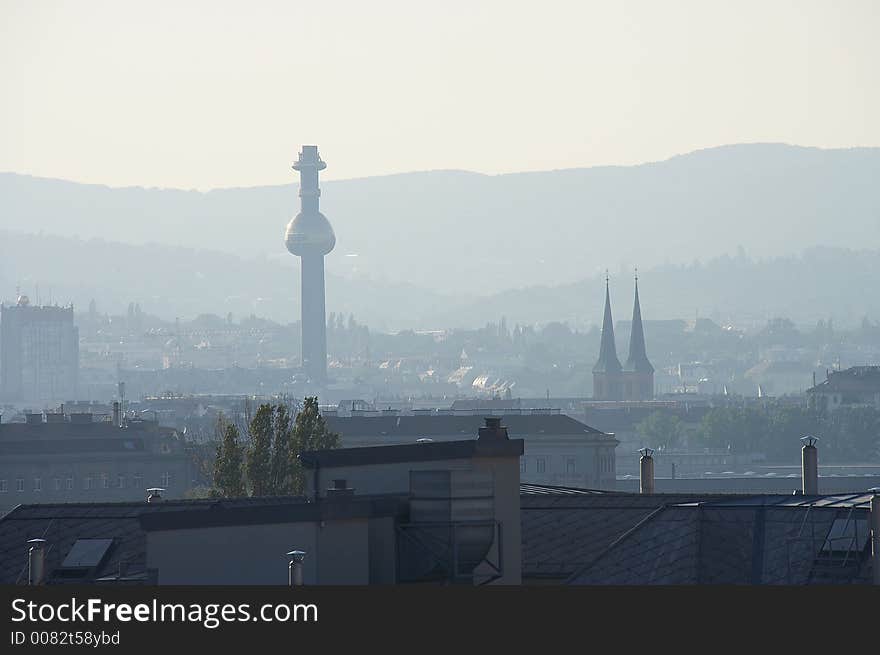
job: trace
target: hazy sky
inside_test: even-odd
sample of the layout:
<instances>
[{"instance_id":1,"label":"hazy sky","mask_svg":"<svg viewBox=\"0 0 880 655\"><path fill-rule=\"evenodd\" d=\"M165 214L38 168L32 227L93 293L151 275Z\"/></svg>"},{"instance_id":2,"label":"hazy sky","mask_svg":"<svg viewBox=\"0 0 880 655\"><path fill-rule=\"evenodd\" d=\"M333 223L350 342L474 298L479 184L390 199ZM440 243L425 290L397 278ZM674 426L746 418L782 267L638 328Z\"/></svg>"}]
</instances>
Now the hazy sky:
<instances>
[{"instance_id":1,"label":"hazy sky","mask_svg":"<svg viewBox=\"0 0 880 655\"><path fill-rule=\"evenodd\" d=\"M880 4L877 0L643 1L361 1L209 2L0 0L0 170L108 184L205 188L284 183L294 179L290 165L302 143L317 143L328 165L325 178L346 178L423 169L458 168L491 173L651 161L707 146L738 142L777 141L826 147L880 145Z\"/></svg>"}]
</instances>

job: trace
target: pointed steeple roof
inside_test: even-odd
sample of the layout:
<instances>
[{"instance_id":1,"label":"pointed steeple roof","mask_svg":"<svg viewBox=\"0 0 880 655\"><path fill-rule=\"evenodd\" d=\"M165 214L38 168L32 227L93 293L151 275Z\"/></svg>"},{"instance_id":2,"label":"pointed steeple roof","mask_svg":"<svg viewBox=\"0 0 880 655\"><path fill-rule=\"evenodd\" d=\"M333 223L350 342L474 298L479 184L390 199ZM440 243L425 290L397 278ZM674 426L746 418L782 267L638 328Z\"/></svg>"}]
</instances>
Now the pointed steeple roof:
<instances>
[{"instance_id":1,"label":"pointed steeple roof","mask_svg":"<svg viewBox=\"0 0 880 655\"><path fill-rule=\"evenodd\" d=\"M628 357L625 367L625 371L644 373L654 373L654 368L647 357L638 290L638 277L636 273L635 280L635 292L631 332Z\"/></svg>"},{"instance_id":2,"label":"pointed steeple roof","mask_svg":"<svg viewBox=\"0 0 880 655\"><path fill-rule=\"evenodd\" d=\"M593 369L593 373L619 373L622 369L621 365L616 353L616 348L613 327L613 322L610 302L609 279L606 273L606 292L604 314L601 338L599 358Z\"/></svg>"}]
</instances>

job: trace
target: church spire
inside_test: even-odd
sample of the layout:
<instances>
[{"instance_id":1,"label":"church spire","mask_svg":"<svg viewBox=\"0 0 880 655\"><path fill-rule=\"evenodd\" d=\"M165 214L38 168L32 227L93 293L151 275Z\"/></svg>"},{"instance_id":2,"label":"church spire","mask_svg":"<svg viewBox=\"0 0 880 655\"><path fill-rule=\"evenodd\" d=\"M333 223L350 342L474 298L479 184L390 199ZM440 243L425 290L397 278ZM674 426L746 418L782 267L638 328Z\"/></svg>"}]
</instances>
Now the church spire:
<instances>
[{"instance_id":1,"label":"church spire","mask_svg":"<svg viewBox=\"0 0 880 655\"><path fill-rule=\"evenodd\" d=\"M604 314L600 347L599 358L593 369L593 373L620 373L622 369L621 365L616 353L616 348L613 327L613 322L611 310L609 286L609 277L606 270L606 292Z\"/></svg>"},{"instance_id":2,"label":"church spire","mask_svg":"<svg viewBox=\"0 0 880 655\"><path fill-rule=\"evenodd\" d=\"M629 348L629 353L626 364L625 370L630 372L649 373L653 373L654 369L647 357L643 327L641 315L638 288L638 274L636 268L635 279L635 292L632 322L632 327Z\"/></svg>"}]
</instances>

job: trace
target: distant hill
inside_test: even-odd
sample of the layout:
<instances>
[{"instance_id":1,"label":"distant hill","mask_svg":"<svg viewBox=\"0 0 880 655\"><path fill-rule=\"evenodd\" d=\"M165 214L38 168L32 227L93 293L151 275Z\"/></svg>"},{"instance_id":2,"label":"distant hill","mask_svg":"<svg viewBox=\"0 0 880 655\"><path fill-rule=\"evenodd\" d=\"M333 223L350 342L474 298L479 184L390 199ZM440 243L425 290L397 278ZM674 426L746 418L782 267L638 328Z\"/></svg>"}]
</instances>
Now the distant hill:
<instances>
[{"instance_id":1,"label":"distant hill","mask_svg":"<svg viewBox=\"0 0 880 655\"><path fill-rule=\"evenodd\" d=\"M94 298L100 312L124 314L130 301L139 303L144 311L168 320L176 318L189 319L203 313L225 315L230 312L238 319L253 314L286 323L299 319L300 280L299 269L293 257L278 261L257 257L247 259L226 253L155 244L139 246L96 239L85 240L45 235L24 234L0 230L0 301L13 302L15 288L19 283L34 303L38 284L41 302L73 303L83 311ZM440 306L451 309L453 305L449 300L406 284L376 284L362 280L346 280L332 274L327 276L327 310L354 314L357 319L381 330L418 326L420 319ZM384 308L399 306L399 310L386 315Z\"/></svg>"},{"instance_id":2,"label":"distant hill","mask_svg":"<svg viewBox=\"0 0 880 655\"><path fill-rule=\"evenodd\" d=\"M139 303L144 311L168 319L190 319L204 312L239 318L252 314L287 323L299 319L299 269L293 256L277 260L156 244L139 246L94 239L88 240L0 231L0 300L12 301L17 283L33 296L39 283L41 301L72 302L83 310L94 297L101 312L124 313L130 301ZM880 317L880 251L814 247L797 256L754 260L743 254L682 266L665 265L639 272L643 316L647 320L709 316L720 322L759 325L776 316L788 317L805 326L832 317L838 326L857 324L864 315L876 322ZM393 284L327 274L327 312L353 313L359 321L382 331L410 328L477 327L506 316L508 324L566 321L574 328L601 321L604 275L597 274L572 283L513 289L485 296L443 295L405 283ZM612 274L612 299L615 320L629 320L632 308L632 278L629 270Z\"/></svg>"},{"instance_id":3,"label":"distant hill","mask_svg":"<svg viewBox=\"0 0 880 655\"><path fill-rule=\"evenodd\" d=\"M739 245L753 258L792 256L814 246L880 249L880 148L826 150L774 144L720 146L640 166L588 168L491 176L458 171L434 171L322 183L322 207L337 233L337 249L327 257L328 272L378 290L403 283L449 296L484 296L512 289L544 285L557 287L599 277L601 270L677 266L736 252ZM0 175L0 227L6 230L137 244L152 243L238 255L248 261L268 261L290 266L295 262L283 249L282 236L287 221L298 211L297 185L224 189L205 192L149 188L112 188L4 173ZM703 281L687 279L705 297L711 297L712 287L700 287ZM698 298L674 298L693 312ZM399 309L376 304L376 309L397 316ZM534 292L512 298L543 302ZM182 263L180 275L191 276L195 273Z\"/></svg>"}]
</instances>

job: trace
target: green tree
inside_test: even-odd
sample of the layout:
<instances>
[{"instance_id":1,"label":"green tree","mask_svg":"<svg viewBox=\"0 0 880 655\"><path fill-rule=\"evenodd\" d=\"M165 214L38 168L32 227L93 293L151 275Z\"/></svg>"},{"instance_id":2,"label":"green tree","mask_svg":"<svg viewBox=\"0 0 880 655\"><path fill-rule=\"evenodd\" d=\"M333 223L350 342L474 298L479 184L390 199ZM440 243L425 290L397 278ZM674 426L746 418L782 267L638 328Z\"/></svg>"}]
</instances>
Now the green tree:
<instances>
[{"instance_id":1,"label":"green tree","mask_svg":"<svg viewBox=\"0 0 880 655\"><path fill-rule=\"evenodd\" d=\"M653 447L671 448L680 444L683 431L681 420L673 414L667 412L655 411L649 415L635 426L636 432L643 438L648 446Z\"/></svg>"},{"instance_id":2,"label":"green tree","mask_svg":"<svg viewBox=\"0 0 880 655\"><path fill-rule=\"evenodd\" d=\"M223 423L221 418L221 425L223 425L223 438L217 448L217 453L215 461L213 475L214 495L219 495L225 497L237 497L245 495L245 487L243 477L243 470L244 454L238 428L232 423Z\"/></svg>"},{"instance_id":3,"label":"green tree","mask_svg":"<svg viewBox=\"0 0 880 655\"><path fill-rule=\"evenodd\" d=\"M317 397L305 397L303 409L296 416L291 437L290 459L291 481L291 491L296 494L303 494L305 490L305 475L298 456L301 452L315 450L338 448L340 444L340 438L338 434L330 431L327 427L325 420L319 411Z\"/></svg>"},{"instance_id":4,"label":"green tree","mask_svg":"<svg viewBox=\"0 0 880 655\"><path fill-rule=\"evenodd\" d=\"M252 496L264 496L270 494L272 490L272 462L273 430L275 407L265 402L259 406L248 427L249 437L249 443L246 455L245 468L247 482Z\"/></svg>"},{"instance_id":5,"label":"green tree","mask_svg":"<svg viewBox=\"0 0 880 655\"><path fill-rule=\"evenodd\" d=\"M279 404L275 409L273 425L274 431L271 461L271 483L269 492L275 495L287 495L293 493L293 477L291 465L291 419L289 411L285 405Z\"/></svg>"}]
</instances>

